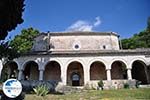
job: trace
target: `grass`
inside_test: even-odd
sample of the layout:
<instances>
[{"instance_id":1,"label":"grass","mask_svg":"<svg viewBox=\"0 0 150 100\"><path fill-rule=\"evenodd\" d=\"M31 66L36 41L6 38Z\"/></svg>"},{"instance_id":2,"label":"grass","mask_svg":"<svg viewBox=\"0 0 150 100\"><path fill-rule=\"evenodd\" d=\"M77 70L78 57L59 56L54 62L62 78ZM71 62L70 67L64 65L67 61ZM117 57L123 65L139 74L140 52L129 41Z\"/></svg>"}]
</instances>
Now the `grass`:
<instances>
[{"instance_id":1,"label":"grass","mask_svg":"<svg viewBox=\"0 0 150 100\"><path fill-rule=\"evenodd\" d=\"M70 93L62 95L56 94L50 94L44 97L39 97L33 94L28 94L25 96L25 100L150 100L150 89L122 89L118 90L106 90L102 91L98 90L83 90L82 92Z\"/></svg>"}]
</instances>

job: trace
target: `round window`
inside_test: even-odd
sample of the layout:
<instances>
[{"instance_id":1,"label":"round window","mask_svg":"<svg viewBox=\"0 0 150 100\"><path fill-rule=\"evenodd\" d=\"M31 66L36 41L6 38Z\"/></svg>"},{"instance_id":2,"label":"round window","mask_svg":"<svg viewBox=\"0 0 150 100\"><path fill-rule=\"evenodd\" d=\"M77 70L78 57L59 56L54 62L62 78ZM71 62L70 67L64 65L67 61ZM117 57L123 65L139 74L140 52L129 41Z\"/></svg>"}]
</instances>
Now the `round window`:
<instances>
[{"instance_id":1,"label":"round window","mask_svg":"<svg viewBox=\"0 0 150 100\"><path fill-rule=\"evenodd\" d=\"M81 45L80 41L75 41L72 46L73 49L76 50L80 50L81 46Z\"/></svg>"},{"instance_id":2,"label":"round window","mask_svg":"<svg viewBox=\"0 0 150 100\"><path fill-rule=\"evenodd\" d=\"M79 45L77 44L73 47L75 47L75 49L79 49Z\"/></svg>"}]
</instances>

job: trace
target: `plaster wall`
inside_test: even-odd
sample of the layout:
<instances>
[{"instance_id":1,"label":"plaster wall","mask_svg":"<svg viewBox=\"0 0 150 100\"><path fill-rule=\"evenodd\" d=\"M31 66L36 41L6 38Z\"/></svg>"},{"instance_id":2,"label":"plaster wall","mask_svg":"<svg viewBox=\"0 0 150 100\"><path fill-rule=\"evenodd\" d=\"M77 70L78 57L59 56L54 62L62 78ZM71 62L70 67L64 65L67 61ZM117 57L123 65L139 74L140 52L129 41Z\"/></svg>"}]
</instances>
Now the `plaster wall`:
<instances>
[{"instance_id":1,"label":"plaster wall","mask_svg":"<svg viewBox=\"0 0 150 100\"><path fill-rule=\"evenodd\" d=\"M90 36L92 35L88 35L84 36L51 36L50 41L51 46L51 50L57 51L64 50L105 50L103 49L110 50L119 50L118 37L111 35L98 35L94 36L96 35ZM75 48L76 45L80 46L78 47L80 48Z\"/></svg>"}]
</instances>

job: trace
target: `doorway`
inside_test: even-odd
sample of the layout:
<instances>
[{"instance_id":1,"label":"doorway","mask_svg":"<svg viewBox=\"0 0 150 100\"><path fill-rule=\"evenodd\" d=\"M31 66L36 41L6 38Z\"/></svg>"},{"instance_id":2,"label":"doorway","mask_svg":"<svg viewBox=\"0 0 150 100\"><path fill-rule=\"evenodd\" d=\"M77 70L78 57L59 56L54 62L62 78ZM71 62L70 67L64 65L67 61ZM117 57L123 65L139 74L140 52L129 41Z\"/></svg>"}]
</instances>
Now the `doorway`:
<instances>
[{"instance_id":1,"label":"doorway","mask_svg":"<svg viewBox=\"0 0 150 100\"><path fill-rule=\"evenodd\" d=\"M73 73L72 78L72 86L79 86L80 84L80 78L79 74L75 73Z\"/></svg>"}]
</instances>

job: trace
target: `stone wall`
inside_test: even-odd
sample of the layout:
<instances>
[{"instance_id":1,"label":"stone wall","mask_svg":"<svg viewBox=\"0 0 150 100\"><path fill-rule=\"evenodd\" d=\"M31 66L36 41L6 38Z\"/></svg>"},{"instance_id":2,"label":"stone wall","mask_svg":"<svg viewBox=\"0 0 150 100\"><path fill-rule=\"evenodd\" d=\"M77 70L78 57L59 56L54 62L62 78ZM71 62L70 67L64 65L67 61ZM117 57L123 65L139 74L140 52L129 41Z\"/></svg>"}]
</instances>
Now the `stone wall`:
<instances>
[{"instance_id":1,"label":"stone wall","mask_svg":"<svg viewBox=\"0 0 150 100\"><path fill-rule=\"evenodd\" d=\"M104 35L100 36L102 35L91 36L93 35L87 35L85 36L51 36L50 43L52 46L51 50L57 50L55 51L59 50L57 51L62 50L106 50L104 49L109 50L119 50L118 37L114 36Z\"/></svg>"}]
</instances>

